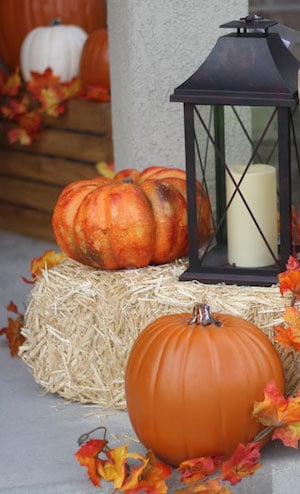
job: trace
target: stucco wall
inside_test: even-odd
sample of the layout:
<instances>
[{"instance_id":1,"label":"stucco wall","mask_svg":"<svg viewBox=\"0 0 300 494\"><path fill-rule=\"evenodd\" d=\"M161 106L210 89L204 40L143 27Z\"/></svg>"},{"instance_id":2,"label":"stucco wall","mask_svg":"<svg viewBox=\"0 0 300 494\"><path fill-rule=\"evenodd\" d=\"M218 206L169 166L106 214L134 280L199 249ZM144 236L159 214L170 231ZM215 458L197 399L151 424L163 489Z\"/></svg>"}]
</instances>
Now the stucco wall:
<instances>
[{"instance_id":1,"label":"stucco wall","mask_svg":"<svg viewBox=\"0 0 300 494\"><path fill-rule=\"evenodd\" d=\"M210 0L108 0L108 21L110 52L114 152L116 169L131 167L140 169L156 164L184 168L184 144L182 104L169 102L169 97L173 90L199 67L213 47L218 37L227 33L218 26L223 23L247 15L248 9L248 0Z\"/></svg>"}]
</instances>

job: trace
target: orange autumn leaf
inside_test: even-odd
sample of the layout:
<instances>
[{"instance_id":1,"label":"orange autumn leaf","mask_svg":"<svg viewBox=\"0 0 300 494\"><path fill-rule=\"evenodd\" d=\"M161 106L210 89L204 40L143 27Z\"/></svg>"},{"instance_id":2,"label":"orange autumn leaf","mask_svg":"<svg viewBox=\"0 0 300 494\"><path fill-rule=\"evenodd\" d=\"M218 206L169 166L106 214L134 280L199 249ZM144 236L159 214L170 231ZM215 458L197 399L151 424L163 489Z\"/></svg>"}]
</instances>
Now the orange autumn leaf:
<instances>
[{"instance_id":1,"label":"orange autumn leaf","mask_svg":"<svg viewBox=\"0 0 300 494\"><path fill-rule=\"evenodd\" d=\"M278 344L284 346L287 350L294 349L300 353L300 311L293 306L285 306L284 320L288 326L286 327L282 326L278 326L274 327L275 333L276 333L275 338Z\"/></svg>"},{"instance_id":2,"label":"orange autumn leaf","mask_svg":"<svg viewBox=\"0 0 300 494\"><path fill-rule=\"evenodd\" d=\"M28 133L26 129L23 129L18 127L12 129L8 131L8 138L10 143L18 142L23 145L27 145L31 144L33 139L32 138Z\"/></svg>"},{"instance_id":3,"label":"orange autumn leaf","mask_svg":"<svg viewBox=\"0 0 300 494\"><path fill-rule=\"evenodd\" d=\"M291 327L287 327L277 326L278 327L274 327L274 329L276 333L274 337L275 341L279 344L286 348L286 350L294 349L299 352L300 352L300 335L296 336L292 328Z\"/></svg>"},{"instance_id":4,"label":"orange autumn leaf","mask_svg":"<svg viewBox=\"0 0 300 494\"><path fill-rule=\"evenodd\" d=\"M34 258L31 262L31 273L34 280L41 275L43 269L51 269L55 266L63 262L68 256L63 252L58 253L54 250L47 250L39 258Z\"/></svg>"},{"instance_id":5,"label":"orange autumn leaf","mask_svg":"<svg viewBox=\"0 0 300 494\"><path fill-rule=\"evenodd\" d=\"M220 460L210 456L208 457L202 457L189 460L183 462L179 465L178 469L181 473L181 481L187 484L203 479L215 472L219 468L220 464Z\"/></svg>"},{"instance_id":6,"label":"orange autumn leaf","mask_svg":"<svg viewBox=\"0 0 300 494\"><path fill-rule=\"evenodd\" d=\"M52 69L48 68L43 73L31 72L32 78L26 83L26 88L41 105L40 112L44 112L51 116L57 116L65 112L66 108L66 101L70 98L75 96L79 93L81 86L81 81L77 78L73 78L69 83L61 83L60 77L53 74Z\"/></svg>"},{"instance_id":7,"label":"orange autumn leaf","mask_svg":"<svg viewBox=\"0 0 300 494\"><path fill-rule=\"evenodd\" d=\"M124 482L127 474L126 467L126 463L128 451L127 445L123 445L106 451L107 460L100 460L98 467L98 474L106 481L113 481L115 489L120 488Z\"/></svg>"},{"instance_id":8,"label":"orange autumn leaf","mask_svg":"<svg viewBox=\"0 0 300 494\"><path fill-rule=\"evenodd\" d=\"M55 117L59 115L64 113L66 109L66 103L62 92L58 88L54 87L50 87L48 88L43 88L40 93L39 100L41 103L41 111L51 116Z\"/></svg>"},{"instance_id":9,"label":"orange autumn leaf","mask_svg":"<svg viewBox=\"0 0 300 494\"><path fill-rule=\"evenodd\" d=\"M285 446L289 446L294 448L298 448L298 442L300 438L300 390L295 397L291 396L286 399L276 385L275 381L271 381L265 388L264 393L264 400L260 402L255 402L253 412L253 414L259 422L268 427L274 428L272 439L280 439Z\"/></svg>"},{"instance_id":10,"label":"orange autumn leaf","mask_svg":"<svg viewBox=\"0 0 300 494\"><path fill-rule=\"evenodd\" d=\"M74 455L75 457L81 465L87 467L87 473L94 485L101 487L100 481L100 477L98 471L98 457L99 453L103 451L107 444L107 439L92 439L80 447L78 451Z\"/></svg>"},{"instance_id":11,"label":"orange autumn leaf","mask_svg":"<svg viewBox=\"0 0 300 494\"><path fill-rule=\"evenodd\" d=\"M25 342L25 337L21 333L21 329L24 323L24 316L19 312L18 308L15 303L11 301L6 308L7 310L17 314L17 318L15 320L8 316L8 323L7 327L0 329L0 335L5 334L7 338L11 356L15 356L18 355L19 347Z\"/></svg>"},{"instance_id":12,"label":"orange autumn leaf","mask_svg":"<svg viewBox=\"0 0 300 494\"><path fill-rule=\"evenodd\" d=\"M1 92L1 94L11 96L16 96L19 92L20 88L22 84L22 81L19 67L17 67L14 72L11 73L6 79L3 85L0 86Z\"/></svg>"},{"instance_id":13,"label":"orange autumn leaf","mask_svg":"<svg viewBox=\"0 0 300 494\"><path fill-rule=\"evenodd\" d=\"M114 163L108 163L104 161L98 161L95 166L97 170L100 175L112 179L115 175L114 167Z\"/></svg>"},{"instance_id":14,"label":"orange autumn leaf","mask_svg":"<svg viewBox=\"0 0 300 494\"><path fill-rule=\"evenodd\" d=\"M82 88L82 84L81 80L77 77L74 77L71 81L62 83L61 86L61 90L65 100L73 98L80 95L81 90Z\"/></svg>"},{"instance_id":15,"label":"orange autumn leaf","mask_svg":"<svg viewBox=\"0 0 300 494\"><path fill-rule=\"evenodd\" d=\"M249 443L246 445L240 443L230 458L222 464L221 471L222 475L222 479L229 481L233 486L239 482L245 477L254 474L256 470L262 466L262 463L256 461L262 456L259 450L261 444L257 443Z\"/></svg>"},{"instance_id":16,"label":"orange autumn leaf","mask_svg":"<svg viewBox=\"0 0 300 494\"><path fill-rule=\"evenodd\" d=\"M128 474L118 492L141 492L138 486L140 485L140 479L143 479L144 473L150 459L144 457L143 455L132 453L128 453L127 459L133 458L131 459L139 460L140 464L137 466L130 466L126 462L127 471L128 469ZM155 487L153 483L153 494L155 491Z\"/></svg>"},{"instance_id":17,"label":"orange autumn leaf","mask_svg":"<svg viewBox=\"0 0 300 494\"><path fill-rule=\"evenodd\" d=\"M23 276L22 279L25 283L33 284L38 277L41 276L43 269L51 269L57 265L63 262L68 256L63 252L58 253L54 250L47 250L39 257L32 259L30 269L32 277L32 281Z\"/></svg>"},{"instance_id":18,"label":"orange autumn leaf","mask_svg":"<svg viewBox=\"0 0 300 494\"><path fill-rule=\"evenodd\" d=\"M194 485L184 489L176 490L176 494L194 494L198 493L203 494L232 494L232 491L229 490L227 486L223 484L217 479L211 479L204 483L198 483Z\"/></svg>"},{"instance_id":19,"label":"orange autumn leaf","mask_svg":"<svg viewBox=\"0 0 300 494\"><path fill-rule=\"evenodd\" d=\"M286 271L278 274L278 276L280 292L282 295L287 292L292 292L295 297L295 298L300 299L300 271L295 271L290 269Z\"/></svg>"},{"instance_id":20,"label":"orange autumn leaf","mask_svg":"<svg viewBox=\"0 0 300 494\"><path fill-rule=\"evenodd\" d=\"M132 480L136 479L135 486L128 478L120 490L128 494L137 494L143 492L151 494L165 494L169 491L165 481L166 478L170 477L172 470L170 466L156 459L152 451L150 449L146 456L146 462L137 478L135 471L135 477L129 475Z\"/></svg>"},{"instance_id":21,"label":"orange autumn leaf","mask_svg":"<svg viewBox=\"0 0 300 494\"><path fill-rule=\"evenodd\" d=\"M39 99L41 92L44 88L55 87L60 87L61 82L60 81L60 76L54 75L51 68L47 68L43 73L34 72L36 71L31 72L31 79L26 83L26 87L27 91L31 93L35 99Z\"/></svg>"}]
</instances>

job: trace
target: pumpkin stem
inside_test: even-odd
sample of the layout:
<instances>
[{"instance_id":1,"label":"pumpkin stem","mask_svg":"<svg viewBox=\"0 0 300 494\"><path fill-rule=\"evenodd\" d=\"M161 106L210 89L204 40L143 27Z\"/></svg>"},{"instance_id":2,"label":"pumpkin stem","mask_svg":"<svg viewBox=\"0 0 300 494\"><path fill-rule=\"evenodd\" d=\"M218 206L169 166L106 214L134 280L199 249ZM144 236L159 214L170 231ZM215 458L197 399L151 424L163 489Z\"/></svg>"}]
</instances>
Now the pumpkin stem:
<instances>
[{"instance_id":1,"label":"pumpkin stem","mask_svg":"<svg viewBox=\"0 0 300 494\"><path fill-rule=\"evenodd\" d=\"M86 442L89 438L91 434L97 430L103 430L103 439L106 439L107 432L107 428L104 426L99 426L95 428L86 433L83 434L78 438L77 442L79 446L80 446Z\"/></svg>"},{"instance_id":2,"label":"pumpkin stem","mask_svg":"<svg viewBox=\"0 0 300 494\"><path fill-rule=\"evenodd\" d=\"M221 322L214 318L210 310L210 306L208 304L200 303L199 303L194 306L193 310L193 314L192 318L187 322L190 324L195 324L203 326L208 326L206 325L214 324L217 326L221 326Z\"/></svg>"},{"instance_id":3,"label":"pumpkin stem","mask_svg":"<svg viewBox=\"0 0 300 494\"><path fill-rule=\"evenodd\" d=\"M50 26L61 25L62 25L62 21L60 17L55 17L57 18L53 18L50 23Z\"/></svg>"}]
</instances>

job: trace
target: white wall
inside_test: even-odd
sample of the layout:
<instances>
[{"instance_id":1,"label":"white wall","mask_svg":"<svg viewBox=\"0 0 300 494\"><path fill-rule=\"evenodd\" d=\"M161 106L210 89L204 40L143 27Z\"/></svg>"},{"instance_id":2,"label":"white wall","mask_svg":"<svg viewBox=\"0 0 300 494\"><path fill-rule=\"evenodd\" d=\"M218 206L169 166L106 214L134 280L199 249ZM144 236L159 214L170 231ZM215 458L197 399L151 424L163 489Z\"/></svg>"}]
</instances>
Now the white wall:
<instances>
[{"instance_id":1,"label":"white wall","mask_svg":"<svg viewBox=\"0 0 300 494\"><path fill-rule=\"evenodd\" d=\"M156 164L184 168L183 108L181 103L170 103L169 98L174 89L197 69L210 52L219 36L226 34L226 30L218 28L220 24L245 16L248 12L248 0L160 0L107 0L110 51L113 133L115 164L116 170L132 167L140 169Z\"/></svg>"}]
</instances>

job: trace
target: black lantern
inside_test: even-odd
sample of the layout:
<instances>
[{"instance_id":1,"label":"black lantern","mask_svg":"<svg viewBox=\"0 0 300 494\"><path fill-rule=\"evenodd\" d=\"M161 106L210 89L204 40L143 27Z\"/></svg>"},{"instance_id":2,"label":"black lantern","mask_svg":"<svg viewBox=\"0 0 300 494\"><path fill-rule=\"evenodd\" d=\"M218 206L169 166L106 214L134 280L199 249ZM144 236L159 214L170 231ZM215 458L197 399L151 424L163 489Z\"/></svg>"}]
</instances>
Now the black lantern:
<instances>
[{"instance_id":1,"label":"black lantern","mask_svg":"<svg viewBox=\"0 0 300 494\"><path fill-rule=\"evenodd\" d=\"M189 251L189 268L179 279L184 280L197 280L209 283L223 282L230 284L268 286L277 282L277 274L285 269L289 255L295 252L299 205L300 184L299 180L300 172L295 123L298 106L298 73L300 63L292 54L278 33L270 31L277 22L256 16L248 17L219 26L233 30L228 34L220 37L208 57L195 73L173 91L170 101L184 103L185 144L187 187ZM199 249L197 229L196 178L200 180L210 196L213 220L213 231L206 244ZM292 151L298 165L294 176L292 168Z\"/></svg>"}]
</instances>

